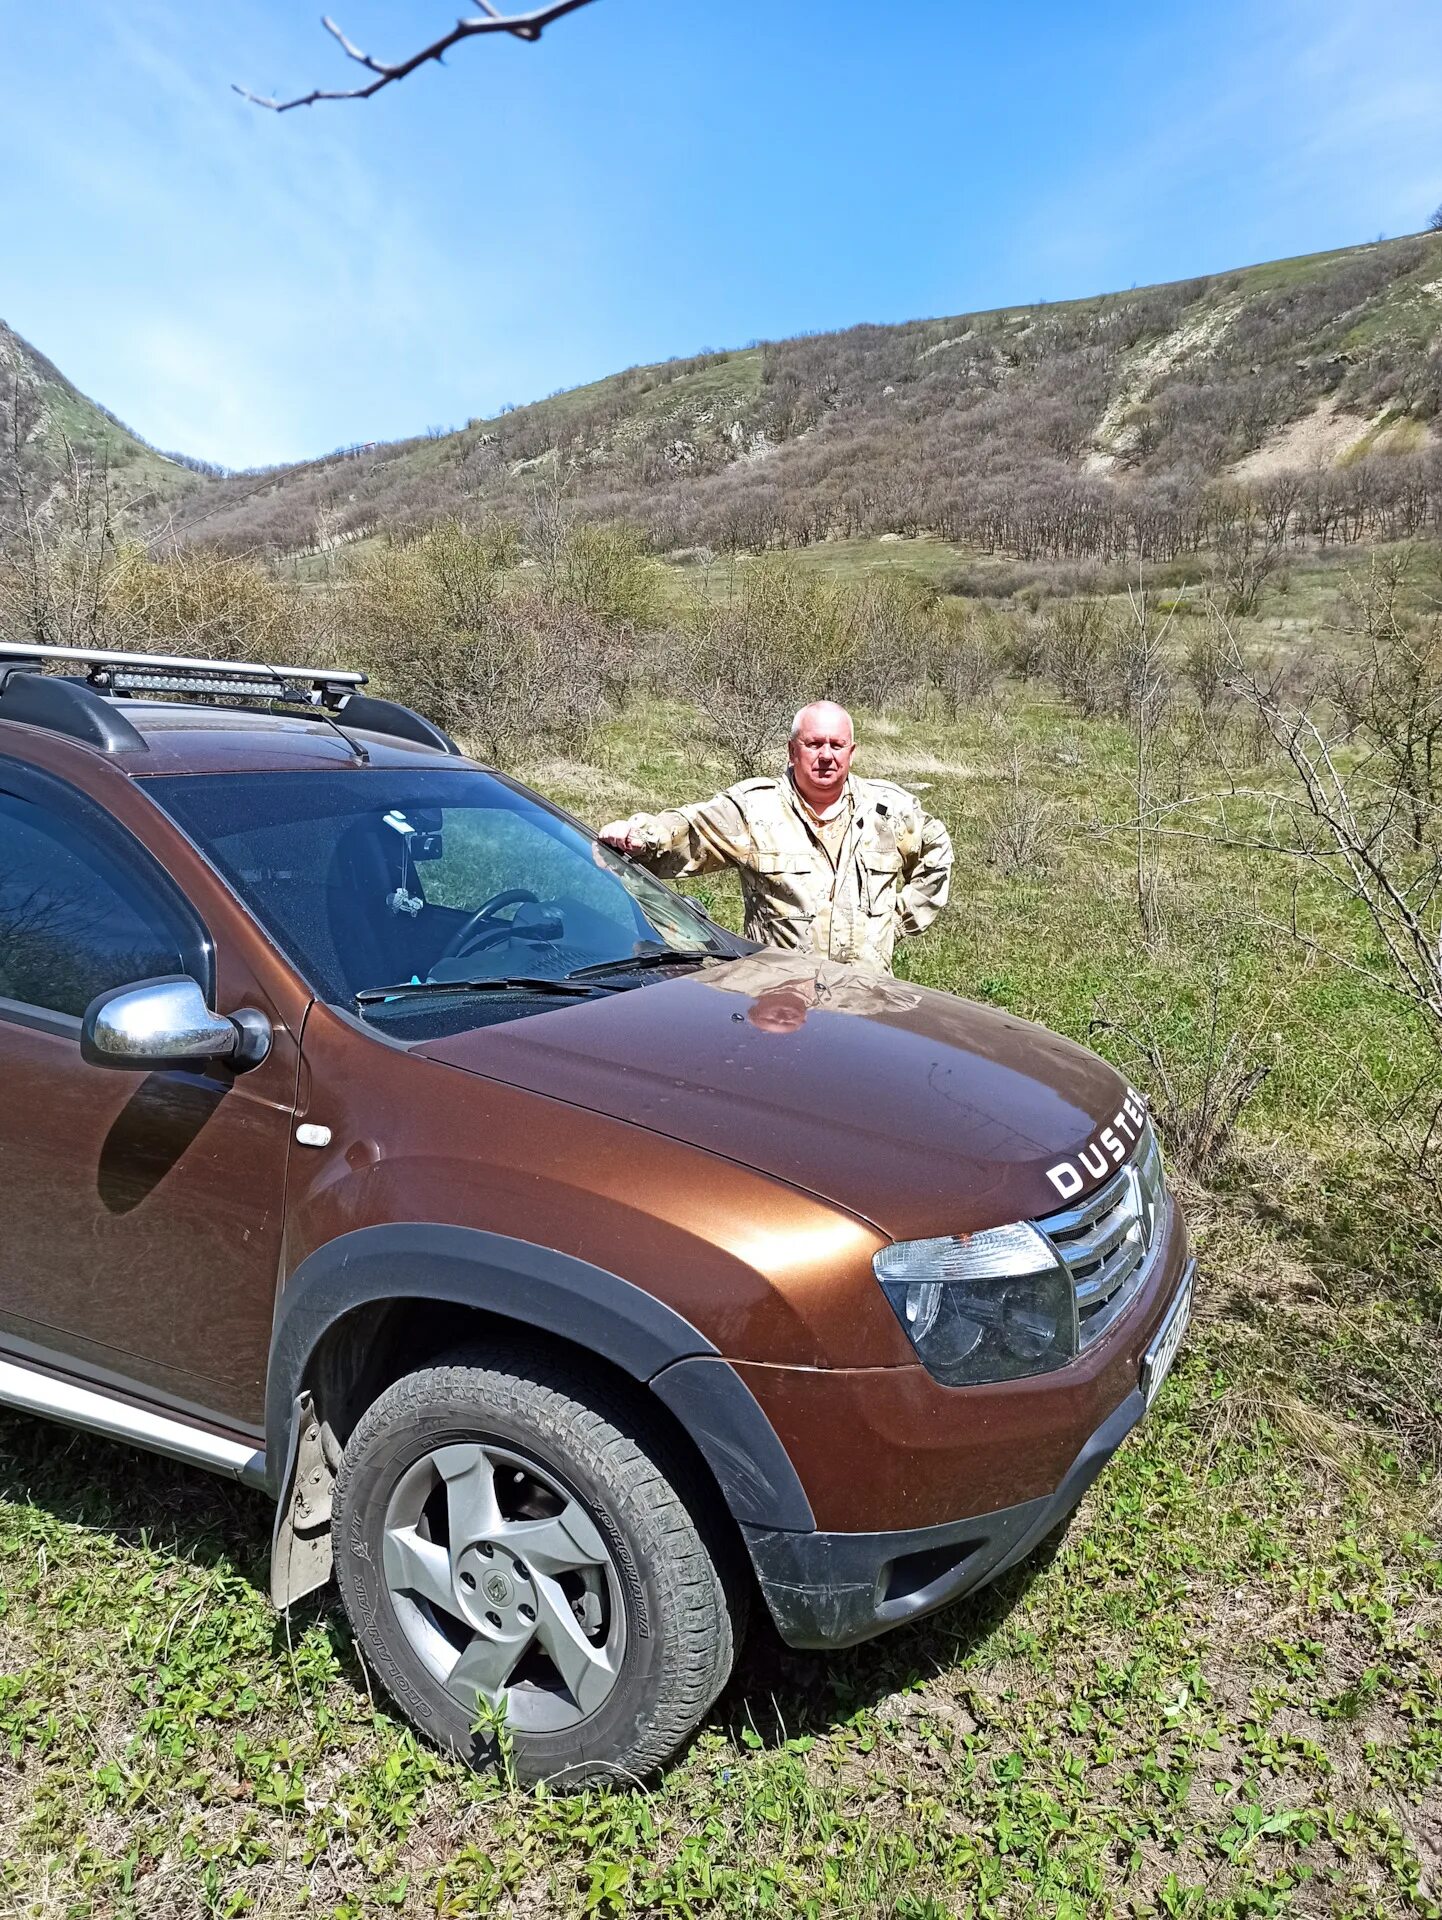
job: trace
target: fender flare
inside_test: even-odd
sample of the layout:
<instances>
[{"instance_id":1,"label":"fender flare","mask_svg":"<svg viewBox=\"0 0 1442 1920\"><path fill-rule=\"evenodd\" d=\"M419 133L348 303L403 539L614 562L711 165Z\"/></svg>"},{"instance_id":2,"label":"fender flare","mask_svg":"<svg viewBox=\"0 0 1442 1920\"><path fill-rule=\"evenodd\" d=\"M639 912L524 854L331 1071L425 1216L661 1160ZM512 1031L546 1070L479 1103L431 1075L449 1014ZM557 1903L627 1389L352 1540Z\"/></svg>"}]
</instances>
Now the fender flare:
<instances>
[{"instance_id":1,"label":"fender flare","mask_svg":"<svg viewBox=\"0 0 1442 1920\"><path fill-rule=\"evenodd\" d=\"M267 1459L279 1465L290 1457L294 1416L314 1353L328 1329L359 1306L412 1299L468 1306L560 1338L603 1359L655 1393L698 1447L737 1523L791 1531L813 1531L814 1515L788 1454L746 1384L704 1335L647 1291L576 1256L484 1230L423 1223L395 1223L358 1229L322 1245L299 1265L278 1298L267 1383Z\"/></svg>"}]
</instances>

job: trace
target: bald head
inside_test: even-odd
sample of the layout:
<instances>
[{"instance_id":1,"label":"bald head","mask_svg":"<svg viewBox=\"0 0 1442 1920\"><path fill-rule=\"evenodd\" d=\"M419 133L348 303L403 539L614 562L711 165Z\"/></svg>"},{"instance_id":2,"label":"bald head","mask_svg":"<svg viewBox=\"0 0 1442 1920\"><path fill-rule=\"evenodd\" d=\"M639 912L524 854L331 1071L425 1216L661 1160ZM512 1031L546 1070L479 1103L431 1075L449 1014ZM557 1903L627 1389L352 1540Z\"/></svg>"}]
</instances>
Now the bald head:
<instances>
[{"instance_id":1,"label":"bald head","mask_svg":"<svg viewBox=\"0 0 1442 1920\"><path fill-rule=\"evenodd\" d=\"M855 750L854 726L850 715L835 702L819 701L802 708L794 719L789 748L789 762L795 786L809 805L823 813L841 797Z\"/></svg>"},{"instance_id":2,"label":"bald head","mask_svg":"<svg viewBox=\"0 0 1442 1920\"><path fill-rule=\"evenodd\" d=\"M760 1031L773 1034L787 1034L795 1031L803 1024L814 1003L797 986L788 984L769 988L760 993L746 1012L745 1019Z\"/></svg>"},{"instance_id":3,"label":"bald head","mask_svg":"<svg viewBox=\"0 0 1442 1920\"><path fill-rule=\"evenodd\" d=\"M794 741L805 731L823 731L834 736L844 731L846 737L854 743L854 726L850 714L838 704L830 701L818 701L800 709L793 719L790 737Z\"/></svg>"}]
</instances>

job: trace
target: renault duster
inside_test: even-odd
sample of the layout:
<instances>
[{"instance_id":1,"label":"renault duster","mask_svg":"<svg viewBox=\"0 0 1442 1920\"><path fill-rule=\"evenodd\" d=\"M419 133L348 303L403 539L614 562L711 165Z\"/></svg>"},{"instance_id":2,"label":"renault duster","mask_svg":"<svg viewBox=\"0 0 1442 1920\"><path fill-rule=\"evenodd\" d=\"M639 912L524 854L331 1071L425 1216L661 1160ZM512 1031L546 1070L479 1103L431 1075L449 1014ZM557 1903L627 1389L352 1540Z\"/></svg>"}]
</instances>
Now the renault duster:
<instances>
[{"instance_id":1,"label":"renault duster","mask_svg":"<svg viewBox=\"0 0 1442 1920\"><path fill-rule=\"evenodd\" d=\"M793 1647L845 1647L993 1581L1063 1519L1151 1401L1175 1355L1190 1309L1192 1262L1143 1102L1100 1058L1023 1020L949 995L749 946L518 782L473 763L429 720L362 691L362 675L7 644L0 661L0 1401L239 1478L274 1498L272 1597L283 1607L335 1577L362 1650L401 1711L441 1746L481 1763L503 1719L526 1778L649 1773L683 1744L727 1680L749 1604L760 1603Z\"/></svg>"}]
</instances>

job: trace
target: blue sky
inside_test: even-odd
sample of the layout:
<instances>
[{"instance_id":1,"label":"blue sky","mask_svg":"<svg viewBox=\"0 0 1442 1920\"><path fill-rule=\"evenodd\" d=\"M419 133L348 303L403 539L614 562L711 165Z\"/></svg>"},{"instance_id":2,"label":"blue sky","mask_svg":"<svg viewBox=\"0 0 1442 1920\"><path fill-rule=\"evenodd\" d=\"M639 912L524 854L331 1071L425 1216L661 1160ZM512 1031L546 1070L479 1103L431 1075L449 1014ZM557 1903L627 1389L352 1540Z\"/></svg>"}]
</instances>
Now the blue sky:
<instances>
[{"instance_id":1,"label":"blue sky","mask_svg":"<svg viewBox=\"0 0 1442 1920\"><path fill-rule=\"evenodd\" d=\"M241 467L461 422L639 362L804 331L1105 291L1418 229L1442 198L1442 9L1435 0L1235 0L1102 6L1032 0L598 0L532 46L478 40L371 101L270 116L240 101L230 82L286 92L350 79L309 0L69 0L63 5L0 0L0 155L11 184L0 267L0 315L151 442ZM408 52L450 24L456 0L330 0L350 37L382 56Z\"/></svg>"}]
</instances>

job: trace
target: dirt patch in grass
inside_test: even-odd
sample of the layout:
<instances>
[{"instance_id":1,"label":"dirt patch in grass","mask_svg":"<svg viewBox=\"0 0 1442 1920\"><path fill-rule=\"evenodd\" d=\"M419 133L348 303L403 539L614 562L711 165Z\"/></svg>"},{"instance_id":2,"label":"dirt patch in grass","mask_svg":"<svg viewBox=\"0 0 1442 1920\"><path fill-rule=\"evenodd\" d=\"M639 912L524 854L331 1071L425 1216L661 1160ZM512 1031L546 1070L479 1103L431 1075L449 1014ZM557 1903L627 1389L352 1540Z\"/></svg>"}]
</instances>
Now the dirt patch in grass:
<instances>
[{"instance_id":1,"label":"dirt patch in grass","mask_svg":"<svg viewBox=\"0 0 1442 1920\"><path fill-rule=\"evenodd\" d=\"M1110 471L1120 457L1134 450L1137 438L1136 429L1129 424L1129 416L1142 404L1160 381L1192 359L1208 354L1225 332L1237 309L1235 303L1225 303L1188 319L1163 338L1134 355L1118 391L1099 420L1093 438L1093 446L1083 462L1083 471L1100 474Z\"/></svg>"},{"instance_id":2,"label":"dirt patch in grass","mask_svg":"<svg viewBox=\"0 0 1442 1920\"><path fill-rule=\"evenodd\" d=\"M1334 395L1326 397L1311 413L1279 430L1266 443L1236 464L1232 471L1237 480L1250 483L1267 480L1280 473L1311 471L1340 464L1348 453L1364 442L1377 424L1341 410Z\"/></svg>"}]
</instances>

